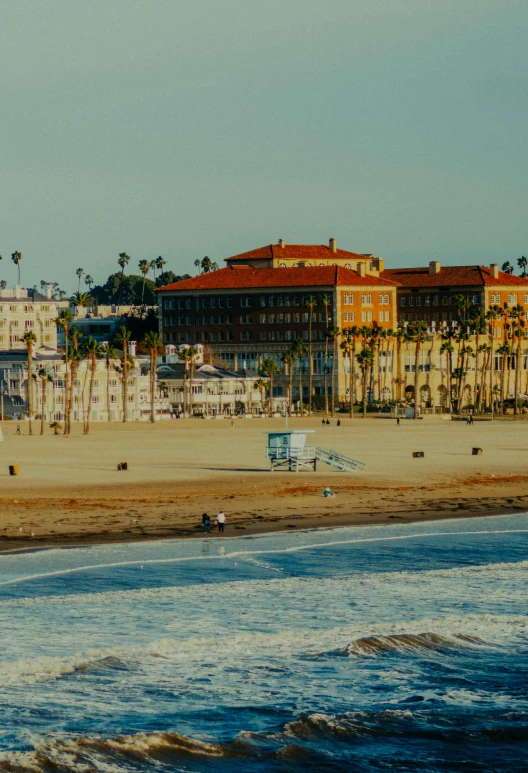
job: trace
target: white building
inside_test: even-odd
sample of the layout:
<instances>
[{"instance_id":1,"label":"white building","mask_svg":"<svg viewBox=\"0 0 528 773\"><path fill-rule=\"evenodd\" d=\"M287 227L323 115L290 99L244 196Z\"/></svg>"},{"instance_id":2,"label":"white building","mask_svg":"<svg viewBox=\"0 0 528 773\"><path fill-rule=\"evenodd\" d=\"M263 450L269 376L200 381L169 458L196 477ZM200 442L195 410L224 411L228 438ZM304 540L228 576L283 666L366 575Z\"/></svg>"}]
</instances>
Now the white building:
<instances>
[{"instance_id":1,"label":"white building","mask_svg":"<svg viewBox=\"0 0 528 773\"><path fill-rule=\"evenodd\" d=\"M33 360L33 377L31 381L34 416L41 414L42 382L38 375L43 368L53 378L53 382L46 382L45 421L65 421L65 364L61 355L42 348L36 348ZM28 406L28 373L27 352L23 350L0 353L0 398L3 402L5 417L17 419L27 416ZM94 378L91 405L91 421L121 421L123 414L123 387L121 374L115 369L120 367L120 361L116 358L107 369L105 360L98 360ZM133 363L128 375L127 416L128 421L149 420L151 406L150 395L149 358L132 356ZM88 406L90 379L90 364L85 360L79 364L73 387L72 421L82 422ZM171 410L164 386L158 385L155 397L156 418L167 418Z\"/></svg>"},{"instance_id":2,"label":"white building","mask_svg":"<svg viewBox=\"0 0 528 773\"><path fill-rule=\"evenodd\" d=\"M53 350L57 350L57 329L55 321L57 314L57 302L52 299L51 286L47 287L45 296L33 289L27 289L17 286L13 289L0 289L0 352L23 348L23 335L30 330L35 333L38 346Z\"/></svg>"}]
</instances>

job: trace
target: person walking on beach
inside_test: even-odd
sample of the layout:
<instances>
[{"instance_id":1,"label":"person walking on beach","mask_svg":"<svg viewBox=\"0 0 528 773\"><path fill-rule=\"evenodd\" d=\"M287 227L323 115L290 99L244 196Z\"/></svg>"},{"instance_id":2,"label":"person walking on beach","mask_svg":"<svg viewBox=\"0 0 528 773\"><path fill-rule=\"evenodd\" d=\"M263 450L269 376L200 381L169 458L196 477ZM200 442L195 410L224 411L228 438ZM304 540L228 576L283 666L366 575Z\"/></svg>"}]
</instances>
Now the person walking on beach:
<instances>
[{"instance_id":1,"label":"person walking on beach","mask_svg":"<svg viewBox=\"0 0 528 773\"><path fill-rule=\"evenodd\" d=\"M202 520L204 527L204 532L206 533L210 533L210 525L211 523L209 515L205 512L202 516Z\"/></svg>"},{"instance_id":2,"label":"person walking on beach","mask_svg":"<svg viewBox=\"0 0 528 773\"><path fill-rule=\"evenodd\" d=\"M396 425L399 426L400 426L400 418L398 415L396 418Z\"/></svg>"},{"instance_id":3,"label":"person walking on beach","mask_svg":"<svg viewBox=\"0 0 528 773\"><path fill-rule=\"evenodd\" d=\"M220 511L217 516L217 521L218 529L219 533L223 534L224 533L224 529L226 518L224 511Z\"/></svg>"},{"instance_id":4,"label":"person walking on beach","mask_svg":"<svg viewBox=\"0 0 528 773\"><path fill-rule=\"evenodd\" d=\"M340 419L338 419L337 422L337 426L340 427L341 425Z\"/></svg>"},{"instance_id":5,"label":"person walking on beach","mask_svg":"<svg viewBox=\"0 0 528 773\"><path fill-rule=\"evenodd\" d=\"M16 434L16 435L20 435L21 433L20 424L17 423Z\"/></svg>"}]
</instances>

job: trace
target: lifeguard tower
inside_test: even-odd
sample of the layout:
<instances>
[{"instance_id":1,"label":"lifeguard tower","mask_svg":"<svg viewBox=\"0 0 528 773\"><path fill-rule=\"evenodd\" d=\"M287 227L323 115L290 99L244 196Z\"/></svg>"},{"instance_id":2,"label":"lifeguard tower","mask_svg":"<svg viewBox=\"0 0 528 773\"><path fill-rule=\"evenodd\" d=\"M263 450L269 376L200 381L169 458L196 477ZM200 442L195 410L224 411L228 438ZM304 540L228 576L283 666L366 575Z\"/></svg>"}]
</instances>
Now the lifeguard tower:
<instances>
[{"instance_id":1,"label":"lifeguard tower","mask_svg":"<svg viewBox=\"0 0 528 773\"><path fill-rule=\"evenodd\" d=\"M271 471L282 468L288 467L288 470L297 472L301 469L308 468L316 472L317 460L343 471L360 471L365 469L365 464L335 451L316 446L306 446L306 435L315 433L315 430L284 430L276 432L268 432L267 458L271 461Z\"/></svg>"}]
</instances>

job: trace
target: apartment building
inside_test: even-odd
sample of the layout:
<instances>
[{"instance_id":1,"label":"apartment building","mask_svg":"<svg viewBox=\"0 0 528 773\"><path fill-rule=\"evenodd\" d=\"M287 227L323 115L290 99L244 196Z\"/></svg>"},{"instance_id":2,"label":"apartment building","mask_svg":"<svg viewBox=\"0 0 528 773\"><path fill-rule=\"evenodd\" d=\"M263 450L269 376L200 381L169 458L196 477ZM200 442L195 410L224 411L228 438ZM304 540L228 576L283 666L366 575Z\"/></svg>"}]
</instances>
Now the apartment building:
<instances>
[{"instance_id":1,"label":"apartment building","mask_svg":"<svg viewBox=\"0 0 528 773\"><path fill-rule=\"evenodd\" d=\"M37 346L43 346L51 350L57 350L57 331L55 320L57 313L57 302L52 299L51 286L47 290L46 294L42 294L33 289L28 289L18 286L13 289L0 289L0 352L24 347L23 337L26 332L33 331L37 339Z\"/></svg>"},{"instance_id":2,"label":"apartment building","mask_svg":"<svg viewBox=\"0 0 528 773\"><path fill-rule=\"evenodd\" d=\"M266 397L257 385L260 377L257 373L245 370L235 372L203 362L196 364L191 382L188 374L184 379L184 364L180 362L171 364L163 364L157 367L157 375L159 387L167 396L170 402L172 411L182 415L187 412L190 405L192 413L208 417L233 416L243 412L246 416L259 415L268 408ZM274 399L274 410L284 410L285 398Z\"/></svg>"},{"instance_id":3,"label":"apartment building","mask_svg":"<svg viewBox=\"0 0 528 773\"><path fill-rule=\"evenodd\" d=\"M45 421L64 421L65 411L65 364L60 354L42 349L36 349L33 360L33 377L29 379L27 354L24 350L0 352L0 398L3 402L5 417L16 419L26 416L28 409L28 384L32 391L34 415L41 413L42 382L38 375L41 368L54 379L46 385ZM117 372L114 366L120 366L117 358L108 370L104 359L97 362L91 403L91 420L95 422L112 420L121 421L123 413L123 395L121 374ZM128 375L127 420L132 421L149 420L151 407L150 394L149 358L136 356L132 348L132 365ZM73 387L72 421L81 422L88 404L90 379L90 364L85 360L79 364ZM170 413L170 402L163 386L157 384L155 398L155 410L158 418L166 418Z\"/></svg>"},{"instance_id":4,"label":"apartment building","mask_svg":"<svg viewBox=\"0 0 528 773\"><path fill-rule=\"evenodd\" d=\"M429 330L429 336L420 353L419 364L419 402L423 405L447 406L448 402L448 378L447 355L441 353L442 337L464 328L464 323L476 310L485 315L491 307L522 306L528 319L528 279L500 271L497 264L486 266L443 266L437 261L431 261L427 267L385 269L380 276L398 283L398 299L397 312L398 322L404 325L417 321L425 321ZM472 352L467 359L468 382L465 388L464 404L474 403L476 390L484 387L490 392L492 388L499 389L500 384L505 381L505 397L514 397L514 373L516 365L515 355L502 356L498 351L504 343L514 344L511 327L507 314L487 321L478 345L490 343L494 351L490 365L492 387L487 380L481 385L482 378L476 375L477 366L483 364L484 353L476 357L477 342L474 336L466 343ZM400 361L395 361L396 380L395 398L414 399L414 375L415 371L414 348L412 343L403 343L400 350ZM522 375L520 393L528 393L528 344L522 344ZM461 296L466 300L467 308L459 310L456 299ZM508 372L502 379L504 367Z\"/></svg>"},{"instance_id":5,"label":"apartment building","mask_svg":"<svg viewBox=\"0 0 528 773\"><path fill-rule=\"evenodd\" d=\"M228 260L229 267L159 288L160 333L165 344L201 344L208 349L214 361L235 372L242 369L258 372L264 359L272 358L281 370L275 379L274 398L286 395L288 371L280 356L300 338L312 351L315 395L323 392L324 370L334 373L336 394L345 394L346 367L340 365L343 356L339 349L337 367L332 367L332 347L328 347L327 330L335 325L340 329L354 325L394 325L396 317L396 282L368 273L363 263L358 271L338 265L283 267L260 267ZM294 372L309 370L307 356L295 364ZM297 381L294 385L294 400L299 398ZM308 397L308 385L303 386L304 397Z\"/></svg>"}]
</instances>

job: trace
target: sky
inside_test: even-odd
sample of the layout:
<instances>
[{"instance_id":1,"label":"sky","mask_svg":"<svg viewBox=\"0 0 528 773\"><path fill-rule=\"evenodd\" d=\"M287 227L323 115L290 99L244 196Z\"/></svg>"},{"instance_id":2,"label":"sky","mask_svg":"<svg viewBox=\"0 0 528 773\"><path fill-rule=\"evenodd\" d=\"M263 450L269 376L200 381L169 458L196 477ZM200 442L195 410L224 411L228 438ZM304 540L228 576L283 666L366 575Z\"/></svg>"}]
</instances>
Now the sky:
<instances>
[{"instance_id":1,"label":"sky","mask_svg":"<svg viewBox=\"0 0 528 773\"><path fill-rule=\"evenodd\" d=\"M224 258L283 238L290 243L325 243L334 236L340 248L383 255L387 267L425 264L434 258L445 264L504 262L528 253L528 72L526 54L528 6L525 0L196 0L76 0L3 0L0 6L0 275L11 287L17 279L11 252L21 251L22 285L56 280L70 293L77 287L76 268L81 266L100 284L117 266L120 251L131 255L128 271L136 270L138 260L162 255L175 273L193 272L193 261L206 255L221 264Z\"/></svg>"}]
</instances>

